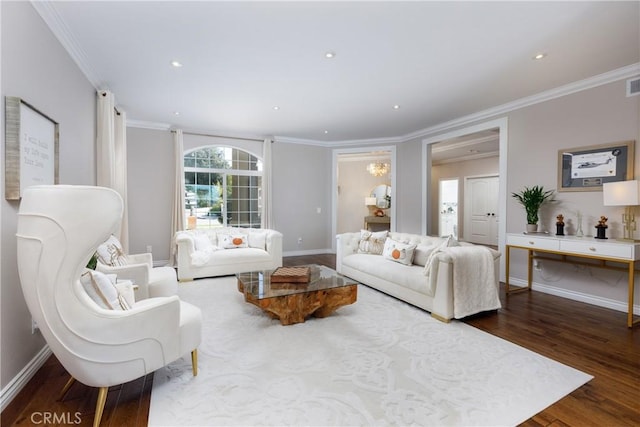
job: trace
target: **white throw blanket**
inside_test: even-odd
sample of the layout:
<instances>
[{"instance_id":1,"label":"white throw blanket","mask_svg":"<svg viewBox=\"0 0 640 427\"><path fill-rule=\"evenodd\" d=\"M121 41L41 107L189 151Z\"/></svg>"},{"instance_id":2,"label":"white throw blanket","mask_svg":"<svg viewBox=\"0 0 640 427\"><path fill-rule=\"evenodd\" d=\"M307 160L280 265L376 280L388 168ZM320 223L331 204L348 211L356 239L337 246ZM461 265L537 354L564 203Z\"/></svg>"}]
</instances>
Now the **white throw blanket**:
<instances>
[{"instance_id":1,"label":"white throw blanket","mask_svg":"<svg viewBox=\"0 0 640 427\"><path fill-rule=\"evenodd\" d=\"M494 260L490 250L483 246L454 246L442 249L453 259L453 284L454 306L454 318L460 318L483 311L493 310L501 307L498 290L495 281L495 275Z\"/></svg>"}]
</instances>

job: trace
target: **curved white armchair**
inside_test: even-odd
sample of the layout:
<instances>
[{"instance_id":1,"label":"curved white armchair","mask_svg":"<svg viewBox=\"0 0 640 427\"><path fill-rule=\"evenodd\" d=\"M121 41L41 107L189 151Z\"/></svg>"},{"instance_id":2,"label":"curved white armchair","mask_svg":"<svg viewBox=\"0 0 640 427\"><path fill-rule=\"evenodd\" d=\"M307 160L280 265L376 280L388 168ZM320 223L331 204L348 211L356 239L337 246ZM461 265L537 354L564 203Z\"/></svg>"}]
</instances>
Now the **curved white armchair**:
<instances>
[{"instance_id":1,"label":"curved white armchair","mask_svg":"<svg viewBox=\"0 0 640 427\"><path fill-rule=\"evenodd\" d=\"M124 311L101 309L86 293L79 280L85 266L98 246L117 230L123 210L122 198L116 192L106 188L82 186L35 186L25 190L18 215L17 240L18 269L25 299L31 313L53 353L73 378L87 385L100 388L93 426L99 425L106 399L108 387L130 381L150 373L192 352L193 374L197 374L197 348L201 339L201 313L197 307L180 301L177 296L153 298L145 300Z\"/></svg>"}]
</instances>

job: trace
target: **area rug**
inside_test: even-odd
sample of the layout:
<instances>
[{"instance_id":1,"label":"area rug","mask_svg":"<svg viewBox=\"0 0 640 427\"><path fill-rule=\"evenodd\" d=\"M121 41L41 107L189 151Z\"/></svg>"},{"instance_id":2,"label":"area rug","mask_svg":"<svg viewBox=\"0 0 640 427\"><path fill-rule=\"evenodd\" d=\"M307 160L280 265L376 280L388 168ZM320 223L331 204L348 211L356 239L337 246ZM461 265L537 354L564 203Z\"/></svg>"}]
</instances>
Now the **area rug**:
<instances>
[{"instance_id":1,"label":"area rug","mask_svg":"<svg viewBox=\"0 0 640 427\"><path fill-rule=\"evenodd\" d=\"M217 426L222 425L271 426L511 426L521 423L590 380L591 376L457 321L446 324L431 318L428 313L364 286L358 286L358 301L353 305L342 307L329 317L321 319L312 318L301 324L282 326L255 306L245 303L233 277L200 280L180 285L179 297L202 308L204 318L203 341L199 349L199 376L192 377L189 355L156 372L154 377L149 420L149 426Z\"/></svg>"}]
</instances>

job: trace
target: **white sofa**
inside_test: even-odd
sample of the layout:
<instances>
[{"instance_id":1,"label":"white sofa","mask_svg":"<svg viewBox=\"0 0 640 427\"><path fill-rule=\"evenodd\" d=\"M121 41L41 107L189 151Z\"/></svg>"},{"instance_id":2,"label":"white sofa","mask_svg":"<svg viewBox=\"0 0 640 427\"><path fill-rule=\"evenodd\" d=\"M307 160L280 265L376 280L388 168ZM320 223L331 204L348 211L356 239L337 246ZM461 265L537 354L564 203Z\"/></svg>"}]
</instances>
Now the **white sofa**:
<instances>
[{"instance_id":1,"label":"white sofa","mask_svg":"<svg viewBox=\"0 0 640 427\"><path fill-rule=\"evenodd\" d=\"M221 227L221 228L181 231L176 234L177 254L177 272L179 281L188 281L196 278L220 276L252 271L274 269L282 266L282 234L276 230L264 229Z\"/></svg>"},{"instance_id":2,"label":"white sofa","mask_svg":"<svg viewBox=\"0 0 640 427\"><path fill-rule=\"evenodd\" d=\"M366 253L366 233L380 236L380 233L363 232L344 233L337 236L336 270L340 273L370 287L374 288L430 312L433 317L445 322L480 312L500 308L499 293L499 252L487 247L458 241L452 238L444 238L402 233L389 232L384 239L385 254L370 253ZM391 242L401 242L396 245L401 249L416 246L408 265L392 261L386 250ZM473 257L480 258L483 262L476 262ZM454 276L458 279L454 287Z\"/></svg>"}]
</instances>

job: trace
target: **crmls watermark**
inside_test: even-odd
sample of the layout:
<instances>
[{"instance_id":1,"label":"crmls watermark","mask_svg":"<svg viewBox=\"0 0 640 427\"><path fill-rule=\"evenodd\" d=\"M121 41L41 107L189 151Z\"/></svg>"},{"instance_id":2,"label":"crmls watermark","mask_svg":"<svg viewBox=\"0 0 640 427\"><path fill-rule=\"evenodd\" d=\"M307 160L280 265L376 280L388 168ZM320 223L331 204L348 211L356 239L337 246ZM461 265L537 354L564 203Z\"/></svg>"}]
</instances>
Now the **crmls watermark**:
<instances>
[{"instance_id":1,"label":"crmls watermark","mask_svg":"<svg viewBox=\"0 0 640 427\"><path fill-rule=\"evenodd\" d=\"M32 413L30 418L31 422L35 425L48 425L52 424L57 425L62 425L66 424L71 425L76 425L81 423L81 412L73 412L50 412L46 411L44 412L36 412Z\"/></svg>"}]
</instances>

